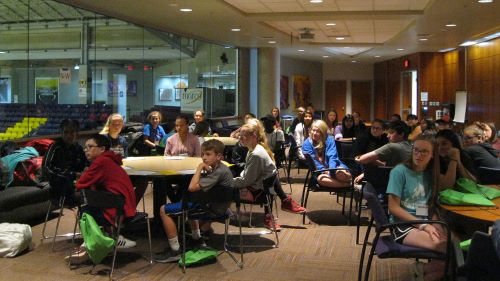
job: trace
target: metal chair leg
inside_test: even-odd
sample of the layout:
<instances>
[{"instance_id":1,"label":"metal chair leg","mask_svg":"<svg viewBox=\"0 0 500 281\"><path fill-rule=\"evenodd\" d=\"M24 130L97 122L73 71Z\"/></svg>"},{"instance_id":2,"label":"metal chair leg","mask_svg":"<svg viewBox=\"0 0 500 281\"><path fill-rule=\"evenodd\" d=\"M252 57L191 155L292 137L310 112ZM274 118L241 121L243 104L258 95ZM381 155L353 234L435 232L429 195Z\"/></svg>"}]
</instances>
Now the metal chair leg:
<instances>
[{"instance_id":1,"label":"metal chair leg","mask_svg":"<svg viewBox=\"0 0 500 281\"><path fill-rule=\"evenodd\" d=\"M59 215L57 221L55 232L53 236L52 245L51 249L54 251L55 242L57 237L58 228L60 223L60 220L63 215L64 205L65 200L65 196L61 196L60 198L60 202L59 202L61 207L60 210Z\"/></svg>"}]
</instances>

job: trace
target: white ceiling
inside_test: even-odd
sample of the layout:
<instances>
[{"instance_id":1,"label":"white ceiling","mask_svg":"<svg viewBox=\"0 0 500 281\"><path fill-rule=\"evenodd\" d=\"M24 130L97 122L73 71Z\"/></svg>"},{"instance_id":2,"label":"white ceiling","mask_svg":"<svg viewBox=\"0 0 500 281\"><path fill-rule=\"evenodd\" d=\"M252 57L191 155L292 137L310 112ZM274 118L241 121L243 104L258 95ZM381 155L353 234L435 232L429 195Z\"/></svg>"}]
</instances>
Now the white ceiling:
<instances>
[{"instance_id":1,"label":"white ceiling","mask_svg":"<svg viewBox=\"0 0 500 281\"><path fill-rule=\"evenodd\" d=\"M82 8L91 10L101 14L126 20L138 24L237 47L267 47L280 48L281 55L316 61L352 61L371 63L388 59L415 52L434 52L447 48L454 48L464 41L475 39L500 31L500 0L496 0L492 3L481 4L474 0L325 0L318 5L306 0L115 0L57 0ZM298 37L305 27L315 34L314 42L301 42ZM194 10L189 13L180 13L179 8L190 8ZM457 27L445 27L446 23L456 23ZM241 28L240 32L232 32L231 28ZM327 26L327 22L336 24ZM345 40L336 40L341 36ZM419 41L425 37L428 41ZM275 44L267 43L276 40Z\"/></svg>"}]
</instances>

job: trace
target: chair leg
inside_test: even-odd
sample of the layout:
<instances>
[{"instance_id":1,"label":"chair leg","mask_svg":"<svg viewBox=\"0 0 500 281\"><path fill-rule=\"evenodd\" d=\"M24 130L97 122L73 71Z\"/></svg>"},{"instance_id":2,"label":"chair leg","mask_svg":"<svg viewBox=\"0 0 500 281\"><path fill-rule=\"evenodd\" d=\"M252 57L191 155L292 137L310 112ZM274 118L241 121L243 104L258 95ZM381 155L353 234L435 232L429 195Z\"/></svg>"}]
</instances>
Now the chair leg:
<instances>
[{"instance_id":1,"label":"chair leg","mask_svg":"<svg viewBox=\"0 0 500 281\"><path fill-rule=\"evenodd\" d=\"M151 231L149 218L149 214L146 218L147 225L148 231L148 236L149 248L150 256L149 263L152 264L153 262L152 246ZM143 199L142 198L143 212L146 213L145 204L145 200ZM149 186L149 183L148 184Z\"/></svg>"},{"instance_id":2,"label":"chair leg","mask_svg":"<svg viewBox=\"0 0 500 281\"><path fill-rule=\"evenodd\" d=\"M182 272L185 273L186 271L186 255L185 257L186 251L186 242L185 231L186 217L185 210L183 210L182 213L182 251L181 258L183 266L182 267Z\"/></svg>"},{"instance_id":3,"label":"chair leg","mask_svg":"<svg viewBox=\"0 0 500 281\"><path fill-rule=\"evenodd\" d=\"M348 226L352 225L351 224L352 211L353 203L354 191L351 191L350 201L349 208L348 222Z\"/></svg>"},{"instance_id":4,"label":"chair leg","mask_svg":"<svg viewBox=\"0 0 500 281\"><path fill-rule=\"evenodd\" d=\"M117 250L118 249L116 245L114 247L112 263L110 274L109 277L111 281L114 270L116 258ZM116 219L115 224L117 221L117 225L116 234L115 236L117 240L120 235L121 223L121 216L117 216Z\"/></svg>"},{"instance_id":5,"label":"chair leg","mask_svg":"<svg viewBox=\"0 0 500 281\"><path fill-rule=\"evenodd\" d=\"M64 205L65 200L65 196L61 196L60 198L60 202L59 202L61 207L60 210L56 225L55 233L54 234L52 244L52 251L54 251L55 242L57 237L58 228L60 223L60 220L63 215Z\"/></svg>"},{"instance_id":6,"label":"chair leg","mask_svg":"<svg viewBox=\"0 0 500 281\"><path fill-rule=\"evenodd\" d=\"M360 194L359 200L357 206L357 218L356 235L356 244L359 245L359 239L361 219L362 206L363 194L363 189L361 189Z\"/></svg>"},{"instance_id":7,"label":"chair leg","mask_svg":"<svg viewBox=\"0 0 500 281\"><path fill-rule=\"evenodd\" d=\"M347 195L347 192L345 192L343 193L342 206L342 215L346 214L345 213L345 199ZM337 199L339 195L337 192Z\"/></svg>"},{"instance_id":8,"label":"chair leg","mask_svg":"<svg viewBox=\"0 0 500 281\"><path fill-rule=\"evenodd\" d=\"M365 276L364 280L367 281L368 281L371 265L373 258L376 246L378 239L378 234L375 238L371 248L370 253L368 259L368 260L365 271Z\"/></svg>"},{"instance_id":9,"label":"chair leg","mask_svg":"<svg viewBox=\"0 0 500 281\"><path fill-rule=\"evenodd\" d=\"M250 210L249 221L249 225L251 228L255 228L254 227L252 224L252 219L253 211L252 213L253 205L250 204Z\"/></svg>"},{"instance_id":10,"label":"chair leg","mask_svg":"<svg viewBox=\"0 0 500 281\"><path fill-rule=\"evenodd\" d=\"M224 240L224 252L221 253L226 253L230 256L240 269L243 267L243 261L242 242L242 238L241 221L239 221L239 223L240 229L239 227L240 235L240 253L241 257L239 262L236 258L228 249L228 237L229 229L230 217L229 217L225 219L225 223ZM239 216L237 214L237 220L239 220Z\"/></svg>"},{"instance_id":11,"label":"chair leg","mask_svg":"<svg viewBox=\"0 0 500 281\"><path fill-rule=\"evenodd\" d=\"M42 240L45 239L51 238L47 236L45 234L46 227L48 220L48 218L51 212L52 202L53 201L49 200L49 204L45 219L42 231Z\"/></svg>"},{"instance_id":12,"label":"chair leg","mask_svg":"<svg viewBox=\"0 0 500 281\"><path fill-rule=\"evenodd\" d=\"M309 188L307 188L304 201L303 206L303 207L307 209L307 203L309 195ZM305 224L306 213L305 211L302 215L303 217L303 224Z\"/></svg>"}]
</instances>

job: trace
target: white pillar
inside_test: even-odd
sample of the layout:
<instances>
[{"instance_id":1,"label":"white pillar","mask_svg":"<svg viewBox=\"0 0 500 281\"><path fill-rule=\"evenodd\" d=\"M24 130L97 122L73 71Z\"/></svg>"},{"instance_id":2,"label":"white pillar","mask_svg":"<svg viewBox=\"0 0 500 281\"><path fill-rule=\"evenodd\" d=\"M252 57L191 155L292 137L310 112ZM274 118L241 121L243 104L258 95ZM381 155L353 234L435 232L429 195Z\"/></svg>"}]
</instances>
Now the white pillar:
<instances>
[{"instance_id":1,"label":"white pillar","mask_svg":"<svg viewBox=\"0 0 500 281\"><path fill-rule=\"evenodd\" d=\"M258 107L257 116L260 117L270 114L273 107L279 107L280 97L280 59L279 50L276 48L259 48L258 53L258 73L259 77L258 82Z\"/></svg>"}]
</instances>

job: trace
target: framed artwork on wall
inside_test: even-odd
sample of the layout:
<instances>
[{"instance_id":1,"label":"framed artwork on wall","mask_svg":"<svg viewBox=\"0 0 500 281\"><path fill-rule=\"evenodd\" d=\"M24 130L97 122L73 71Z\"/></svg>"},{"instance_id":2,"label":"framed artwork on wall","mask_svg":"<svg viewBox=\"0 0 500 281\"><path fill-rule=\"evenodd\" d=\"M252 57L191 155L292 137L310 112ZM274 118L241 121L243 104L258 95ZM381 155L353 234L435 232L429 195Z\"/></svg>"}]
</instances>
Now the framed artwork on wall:
<instances>
[{"instance_id":1,"label":"framed artwork on wall","mask_svg":"<svg viewBox=\"0 0 500 281\"><path fill-rule=\"evenodd\" d=\"M172 101L173 99L172 89L163 89L161 88L157 91L159 91L159 101Z\"/></svg>"},{"instance_id":2,"label":"framed artwork on wall","mask_svg":"<svg viewBox=\"0 0 500 281\"><path fill-rule=\"evenodd\" d=\"M175 99L176 101L180 101L181 99L181 92L185 90L183 89L175 89Z\"/></svg>"}]
</instances>

